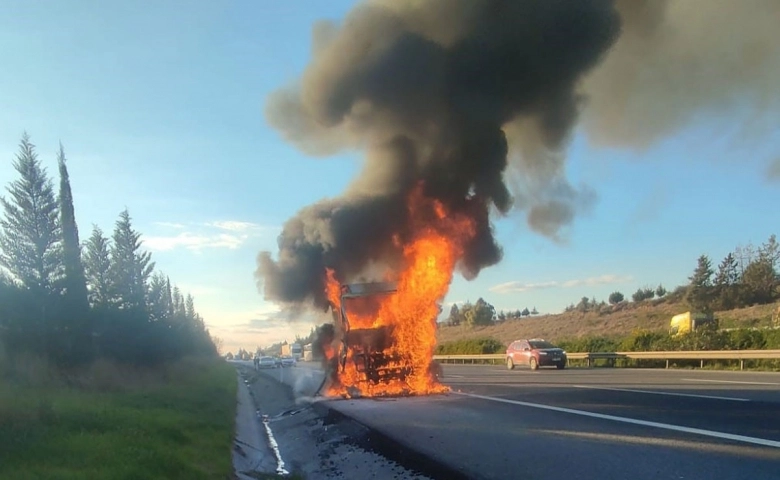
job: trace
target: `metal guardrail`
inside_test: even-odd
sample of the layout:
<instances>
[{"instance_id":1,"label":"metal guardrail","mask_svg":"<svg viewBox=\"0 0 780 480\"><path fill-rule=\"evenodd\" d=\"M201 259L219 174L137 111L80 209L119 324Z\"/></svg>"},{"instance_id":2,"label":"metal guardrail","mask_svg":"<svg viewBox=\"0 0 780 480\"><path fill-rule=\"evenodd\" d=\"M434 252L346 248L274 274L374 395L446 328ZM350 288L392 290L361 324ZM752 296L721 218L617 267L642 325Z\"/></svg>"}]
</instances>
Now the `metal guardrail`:
<instances>
[{"instance_id":1,"label":"metal guardrail","mask_svg":"<svg viewBox=\"0 0 780 480\"><path fill-rule=\"evenodd\" d=\"M634 352L599 352L567 353L567 359L572 360L585 360L588 366L592 365L595 360L608 360L613 366L616 359L630 359L665 360L668 369L670 360L699 360L702 367L705 360L740 360L740 369L744 369L744 360L763 359L780 359L780 350L721 350L719 351L656 351ZM434 355L433 359L446 362L469 361L473 363L489 361L494 364L497 359L503 362L506 358L506 354L483 354L479 355Z\"/></svg>"}]
</instances>

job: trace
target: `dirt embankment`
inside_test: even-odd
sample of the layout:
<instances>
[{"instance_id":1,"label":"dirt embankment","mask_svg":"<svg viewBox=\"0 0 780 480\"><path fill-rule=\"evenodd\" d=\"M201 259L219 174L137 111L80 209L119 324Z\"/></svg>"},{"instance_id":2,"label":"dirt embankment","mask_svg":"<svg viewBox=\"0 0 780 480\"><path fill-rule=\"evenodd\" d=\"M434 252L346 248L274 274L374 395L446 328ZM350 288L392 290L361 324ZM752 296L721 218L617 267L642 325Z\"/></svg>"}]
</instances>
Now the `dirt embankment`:
<instances>
[{"instance_id":1,"label":"dirt embankment","mask_svg":"<svg viewBox=\"0 0 780 480\"><path fill-rule=\"evenodd\" d=\"M554 341L590 336L623 337L636 330L666 331L672 316L689 310L684 304L657 300L641 302L637 304L629 303L608 308L600 313L595 311L585 312L572 311L559 314L508 320L491 326L475 327L442 325L438 330L437 339L439 344L457 340L484 337L492 337L506 344L520 338L543 338ZM722 328L769 326L773 313L777 308L777 304L761 305L719 312L715 314Z\"/></svg>"}]
</instances>

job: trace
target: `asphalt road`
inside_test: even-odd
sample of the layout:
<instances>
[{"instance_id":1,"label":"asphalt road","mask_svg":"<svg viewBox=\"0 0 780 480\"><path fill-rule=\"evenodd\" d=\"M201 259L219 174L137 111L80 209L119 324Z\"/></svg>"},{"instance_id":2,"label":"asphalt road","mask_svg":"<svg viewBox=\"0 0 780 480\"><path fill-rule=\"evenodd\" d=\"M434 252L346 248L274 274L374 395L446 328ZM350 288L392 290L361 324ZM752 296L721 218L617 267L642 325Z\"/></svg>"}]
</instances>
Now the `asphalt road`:
<instances>
[{"instance_id":1,"label":"asphalt road","mask_svg":"<svg viewBox=\"0 0 780 480\"><path fill-rule=\"evenodd\" d=\"M327 400L329 406L429 457L460 471L468 478L487 479L562 477L568 479L780 479L780 374L770 373L632 369L542 369L536 372L521 368L511 371L499 366L463 366L445 365L443 381L454 389L450 394L412 398L341 400ZM283 371L269 371L269 375L282 376L302 389L315 382L318 372L304 365Z\"/></svg>"}]
</instances>

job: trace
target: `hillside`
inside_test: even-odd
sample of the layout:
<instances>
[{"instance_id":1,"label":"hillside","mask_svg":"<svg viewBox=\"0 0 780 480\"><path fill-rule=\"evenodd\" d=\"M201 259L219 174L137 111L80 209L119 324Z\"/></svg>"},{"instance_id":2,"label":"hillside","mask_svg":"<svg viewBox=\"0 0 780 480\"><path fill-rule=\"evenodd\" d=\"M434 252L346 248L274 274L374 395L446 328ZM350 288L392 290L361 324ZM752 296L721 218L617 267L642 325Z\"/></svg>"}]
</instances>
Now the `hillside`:
<instances>
[{"instance_id":1,"label":"hillside","mask_svg":"<svg viewBox=\"0 0 780 480\"><path fill-rule=\"evenodd\" d=\"M466 326L451 326L441 325L437 334L438 343L442 344L450 341L483 337L492 337L506 344L520 338L543 338L553 341L589 336L622 337L638 329L654 331L667 331L672 315L688 311L687 307L681 303L668 303L665 298L660 300L626 303L603 313L591 312L584 313L575 311L558 314L508 320L498 324L471 328ZM719 312L715 314L722 328L768 326L771 322L772 314L779 304L775 303Z\"/></svg>"}]
</instances>

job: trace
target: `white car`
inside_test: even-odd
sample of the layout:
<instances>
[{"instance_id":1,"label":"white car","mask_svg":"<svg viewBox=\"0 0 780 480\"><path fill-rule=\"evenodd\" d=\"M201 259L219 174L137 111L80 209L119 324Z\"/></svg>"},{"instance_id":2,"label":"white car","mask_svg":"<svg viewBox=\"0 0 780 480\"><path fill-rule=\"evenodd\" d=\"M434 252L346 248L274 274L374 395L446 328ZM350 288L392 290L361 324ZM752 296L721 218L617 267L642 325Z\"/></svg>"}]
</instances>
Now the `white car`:
<instances>
[{"instance_id":1,"label":"white car","mask_svg":"<svg viewBox=\"0 0 780 480\"><path fill-rule=\"evenodd\" d=\"M294 358L290 356L282 356L281 359L281 366L284 367L288 367L295 366L296 362Z\"/></svg>"},{"instance_id":2,"label":"white car","mask_svg":"<svg viewBox=\"0 0 780 480\"><path fill-rule=\"evenodd\" d=\"M259 358L258 365L259 368L275 368L275 362L273 358L274 357L267 356L263 356Z\"/></svg>"}]
</instances>

